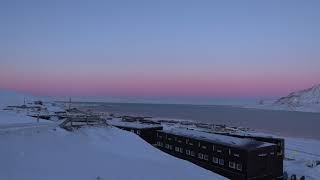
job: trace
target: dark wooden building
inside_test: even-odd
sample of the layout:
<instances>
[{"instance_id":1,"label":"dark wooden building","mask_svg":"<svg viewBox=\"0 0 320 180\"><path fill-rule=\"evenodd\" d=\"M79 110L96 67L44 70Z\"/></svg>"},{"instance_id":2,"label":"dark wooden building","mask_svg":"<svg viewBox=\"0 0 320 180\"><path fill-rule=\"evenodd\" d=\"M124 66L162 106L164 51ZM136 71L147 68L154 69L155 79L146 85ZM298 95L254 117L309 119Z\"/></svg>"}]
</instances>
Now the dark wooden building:
<instances>
[{"instance_id":1,"label":"dark wooden building","mask_svg":"<svg viewBox=\"0 0 320 180\"><path fill-rule=\"evenodd\" d=\"M271 143L276 144L277 150L276 156L275 159L276 163L274 164L275 168L274 169L277 179L283 179L283 164L285 149L285 142L283 138L279 138L270 136L254 135L246 134L231 134L229 133L225 135L241 138L246 138L253 139L259 141Z\"/></svg>"},{"instance_id":2,"label":"dark wooden building","mask_svg":"<svg viewBox=\"0 0 320 180\"><path fill-rule=\"evenodd\" d=\"M281 178L277 173L279 167L282 167L282 161L280 162L276 160L277 154L277 145L273 143L259 141L251 138L235 137L209 133L179 128L177 128L170 130L158 130L156 134L156 146L160 149L172 155L192 162L198 165L228 178L236 180L271 180Z\"/></svg>"},{"instance_id":3,"label":"dark wooden building","mask_svg":"<svg viewBox=\"0 0 320 180\"><path fill-rule=\"evenodd\" d=\"M153 145L154 144L156 143L156 134L157 130L162 130L163 128L162 126L154 124L139 123L135 122L116 121L108 121L108 124L124 130L132 132L138 135L147 142Z\"/></svg>"}]
</instances>

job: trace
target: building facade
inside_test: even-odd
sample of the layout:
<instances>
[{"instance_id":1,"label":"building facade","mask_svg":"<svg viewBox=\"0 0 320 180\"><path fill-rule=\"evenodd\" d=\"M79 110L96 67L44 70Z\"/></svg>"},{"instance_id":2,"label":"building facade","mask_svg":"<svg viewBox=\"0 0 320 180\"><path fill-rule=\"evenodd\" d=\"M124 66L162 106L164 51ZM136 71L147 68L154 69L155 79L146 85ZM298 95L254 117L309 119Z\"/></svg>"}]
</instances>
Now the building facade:
<instances>
[{"instance_id":1,"label":"building facade","mask_svg":"<svg viewBox=\"0 0 320 180\"><path fill-rule=\"evenodd\" d=\"M188 130L175 130L165 131L157 131L156 138L157 143L156 146L160 149L172 155L192 162L202 167L212 171L228 178L238 180L270 180L279 178L275 172L282 162L276 161L277 148L275 144L258 141L251 139L233 137Z\"/></svg>"}]
</instances>

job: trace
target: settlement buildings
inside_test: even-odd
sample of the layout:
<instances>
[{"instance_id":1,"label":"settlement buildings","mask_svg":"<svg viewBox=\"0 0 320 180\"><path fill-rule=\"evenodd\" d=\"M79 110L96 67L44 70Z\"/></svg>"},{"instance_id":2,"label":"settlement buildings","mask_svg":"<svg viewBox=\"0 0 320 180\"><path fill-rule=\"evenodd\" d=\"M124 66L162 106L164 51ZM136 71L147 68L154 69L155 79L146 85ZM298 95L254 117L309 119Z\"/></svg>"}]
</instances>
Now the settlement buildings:
<instances>
[{"instance_id":1,"label":"settlement buildings","mask_svg":"<svg viewBox=\"0 0 320 180\"><path fill-rule=\"evenodd\" d=\"M154 124L149 124L134 122L110 121L110 124L119 128L136 133L146 141L163 151L179 158L184 159L228 178L238 180L274 180L283 178L283 139L265 138L259 138L238 136L223 135L192 130L185 128L173 128L169 130L164 130L160 125ZM277 143L279 139L281 143Z\"/></svg>"}]
</instances>

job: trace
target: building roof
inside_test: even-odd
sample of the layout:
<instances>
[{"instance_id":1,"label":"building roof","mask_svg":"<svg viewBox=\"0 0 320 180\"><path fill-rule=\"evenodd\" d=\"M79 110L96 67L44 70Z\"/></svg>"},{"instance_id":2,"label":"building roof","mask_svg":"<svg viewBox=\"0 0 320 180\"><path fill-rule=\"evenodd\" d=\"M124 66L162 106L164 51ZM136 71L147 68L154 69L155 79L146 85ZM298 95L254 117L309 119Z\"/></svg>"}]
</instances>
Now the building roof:
<instances>
[{"instance_id":1,"label":"building roof","mask_svg":"<svg viewBox=\"0 0 320 180\"><path fill-rule=\"evenodd\" d=\"M270 146L275 146L275 144L264 142L259 141L247 138L240 138L223 135L216 134L212 133L208 133L194 130L192 130L185 128L173 128L171 129L161 131L163 132L176 135L181 136L187 137L195 139L223 145L228 146L236 147L238 148L250 150L263 147Z\"/></svg>"},{"instance_id":2,"label":"building roof","mask_svg":"<svg viewBox=\"0 0 320 180\"><path fill-rule=\"evenodd\" d=\"M158 128L162 128L162 126L160 125L154 124L150 124L135 122L129 122L118 120L112 120L108 121L108 124L119 127L130 128L139 129L143 129Z\"/></svg>"}]
</instances>

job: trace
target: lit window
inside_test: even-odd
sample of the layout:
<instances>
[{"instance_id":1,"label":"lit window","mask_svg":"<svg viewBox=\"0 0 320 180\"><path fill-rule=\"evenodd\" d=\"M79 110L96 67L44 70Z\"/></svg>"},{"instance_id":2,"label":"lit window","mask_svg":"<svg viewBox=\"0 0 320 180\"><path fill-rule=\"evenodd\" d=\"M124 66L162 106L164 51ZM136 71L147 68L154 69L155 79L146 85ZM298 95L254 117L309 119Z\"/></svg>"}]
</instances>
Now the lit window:
<instances>
[{"instance_id":1,"label":"lit window","mask_svg":"<svg viewBox=\"0 0 320 180\"><path fill-rule=\"evenodd\" d=\"M169 137L168 140L171 141L173 139Z\"/></svg>"},{"instance_id":2,"label":"lit window","mask_svg":"<svg viewBox=\"0 0 320 180\"><path fill-rule=\"evenodd\" d=\"M229 149L229 155L231 155L231 149Z\"/></svg>"},{"instance_id":3,"label":"lit window","mask_svg":"<svg viewBox=\"0 0 320 180\"><path fill-rule=\"evenodd\" d=\"M229 167L235 169L235 162L231 162L230 160L229 165Z\"/></svg>"},{"instance_id":4,"label":"lit window","mask_svg":"<svg viewBox=\"0 0 320 180\"><path fill-rule=\"evenodd\" d=\"M216 151L220 153L223 151L219 149Z\"/></svg>"},{"instance_id":5,"label":"lit window","mask_svg":"<svg viewBox=\"0 0 320 180\"><path fill-rule=\"evenodd\" d=\"M242 171L242 164L237 164L237 165L236 169L240 171Z\"/></svg>"},{"instance_id":6,"label":"lit window","mask_svg":"<svg viewBox=\"0 0 320 180\"><path fill-rule=\"evenodd\" d=\"M203 159L203 154L202 153L198 153L198 157L199 159Z\"/></svg>"},{"instance_id":7,"label":"lit window","mask_svg":"<svg viewBox=\"0 0 320 180\"><path fill-rule=\"evenodd\" d=\"M202 148L203 149L207 149L207 147L203 145Z\"/></svg>"},{"instance_id":8,"label":"lit window","mask_svg":"<svg viewBox=\"0 0 320 180\"><path fill-rule=\"evenodd\" d=\"M224 159L219 159L219 163L220 165L224 165Z\"/></svg>"},{"instance_id":9,"label":"lit window","mask_svg":"<svg viewBox=\"0 0 320 180\"><path fill-rule=\"evenodd\" d=\"M212 148L213 152L215 150L215 146L213 144Z\"/></svg>"},{"instance_id":10,"label":"lit window","mask_svg":"<svg viewBox=\"0 0 320 180\"><path fill-rule=\"evenodd\" d=\"M213 157L213 162L216 164L218 164L219 160L217 157Z\"/></svg>"},{"instance_id":11,"label":"lit window","mask_svg":"<svg viewBox=\"0 0 320 180\"><path fill-rule=\"evenodd\" d=\"M191 142L189 142L189 145L193 146L193 143Z\"/></svg>"},{"instance_id":12,"label":"lit window","mask_svg":"<svg viewBox=\"0 0 320 180\"><path fill-rule=\"evenodd\" d=\"M199 141L198 143L198 147L202 146L201 145Z\"/></svg>"},{"instance_id":13,"label":"lit window","mask_svg":"<svg viewBox=\"0 0 320 180\"><path fill-rule=\"evenodd\" d=\"M208 161L208 155L205 154L204 156L204 160Z\"/></svg>"}]
</instances>

